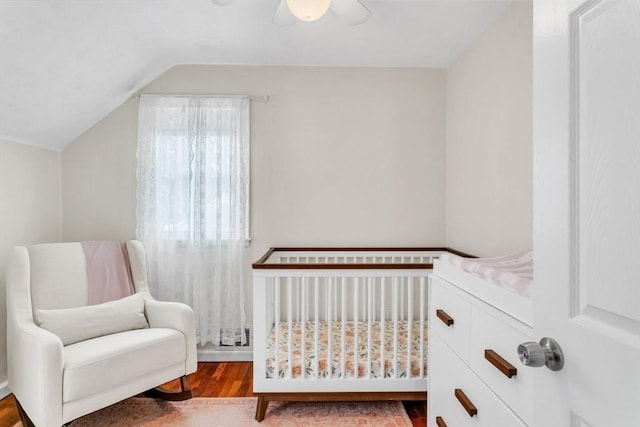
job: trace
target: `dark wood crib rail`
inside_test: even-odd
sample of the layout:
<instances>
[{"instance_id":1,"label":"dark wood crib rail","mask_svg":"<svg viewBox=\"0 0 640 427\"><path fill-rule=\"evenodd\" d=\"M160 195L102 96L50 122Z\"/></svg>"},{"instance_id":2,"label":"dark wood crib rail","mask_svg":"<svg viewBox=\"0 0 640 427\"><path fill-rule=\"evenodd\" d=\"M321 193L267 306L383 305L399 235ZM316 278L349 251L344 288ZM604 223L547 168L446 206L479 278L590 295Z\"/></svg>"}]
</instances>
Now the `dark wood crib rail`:
<instances>
[{"instance_id":1,"label":"dark wood crib rail","mask_svg":"<svg viewBox=\"0 0 640 427\"><path fill-rule=\"evenodd\" d=\"M379 252L448 252L460 256L468 258L476 258L475 256L447 247L335 247L272 247L257 261L252 265L253 269L433 269L433 263L285 263L267 263L267 260L272 256L274 252Z\"/></svg>"}]
</instances>

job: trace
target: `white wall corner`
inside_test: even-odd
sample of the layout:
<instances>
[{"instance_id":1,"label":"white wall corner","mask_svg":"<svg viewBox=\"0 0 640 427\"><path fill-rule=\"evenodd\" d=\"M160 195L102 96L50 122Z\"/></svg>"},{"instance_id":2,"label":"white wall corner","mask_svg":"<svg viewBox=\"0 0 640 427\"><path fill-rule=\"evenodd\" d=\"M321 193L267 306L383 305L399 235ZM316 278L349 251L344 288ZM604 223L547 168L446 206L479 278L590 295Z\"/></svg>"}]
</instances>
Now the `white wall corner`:
<instances>
[{"instance_id":1,"label":"white wall corner","mask_svg":"<svg viewBox=\"0 0 640 427\"><path fill-rule=\"evenodd\" d=\"M8 396L11 392L8 385L8 381L3 381L5 382L0 383L0 400L3 399Z\"/></svg>"}]
</instances>

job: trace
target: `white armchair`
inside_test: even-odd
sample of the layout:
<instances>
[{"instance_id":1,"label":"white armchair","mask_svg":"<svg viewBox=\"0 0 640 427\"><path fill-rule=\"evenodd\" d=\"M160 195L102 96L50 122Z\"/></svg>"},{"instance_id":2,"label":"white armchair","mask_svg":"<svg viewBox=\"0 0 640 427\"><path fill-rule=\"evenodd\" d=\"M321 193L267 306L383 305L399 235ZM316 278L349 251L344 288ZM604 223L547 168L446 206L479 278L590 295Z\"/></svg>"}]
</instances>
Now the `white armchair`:
<instances>
[{"instance_id":1,"label":"white armchair","mask_svg":"<svg viewBox=\"0 0 640 427\"><path fill-rule=\"evenodd\" d=\"M13 248L7 267L7 330L9 387L15 396L23 423L40 427L60 426L79 417L177 378L181 378L182 392L175 397L179 399L191 397L188 375L196 371L197 363L194 318L192 309L185 304L155 301L149 293L144 248L139 241L128 241L127 246L135 292L144 298L144 312L150 328L131 330L98 337L64 346L59 336L41 327L34 318L37 309L61 309L87 306L87 277L85 256L81 243L62 243Z\"/></svg>"}]
</instances>

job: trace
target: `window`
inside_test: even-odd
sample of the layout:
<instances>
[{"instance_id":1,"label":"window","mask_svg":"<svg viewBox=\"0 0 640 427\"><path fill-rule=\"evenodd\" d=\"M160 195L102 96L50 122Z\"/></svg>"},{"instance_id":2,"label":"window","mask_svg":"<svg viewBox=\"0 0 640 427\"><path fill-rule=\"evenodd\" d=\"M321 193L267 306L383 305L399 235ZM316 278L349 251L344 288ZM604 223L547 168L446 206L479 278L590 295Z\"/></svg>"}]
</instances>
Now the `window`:
<instances>
[{"instance_id":1,"label":"window","mask_svg":"<svg viewBox=\"0 0 640 427\"><path fill-rule=\"evenodd\" d=\"M145 220L145 226L157 227L154 233L158 238L166 241L187 242L191 241L210 242L249 241L249 101L247 97L141 97L141 121L145 122L140 130L139 165L140 173L138 177L143 189L142 194L138 194L146 203L143 216L150 213L157 222L152 224Z\"/></svg>"}]
</instances>

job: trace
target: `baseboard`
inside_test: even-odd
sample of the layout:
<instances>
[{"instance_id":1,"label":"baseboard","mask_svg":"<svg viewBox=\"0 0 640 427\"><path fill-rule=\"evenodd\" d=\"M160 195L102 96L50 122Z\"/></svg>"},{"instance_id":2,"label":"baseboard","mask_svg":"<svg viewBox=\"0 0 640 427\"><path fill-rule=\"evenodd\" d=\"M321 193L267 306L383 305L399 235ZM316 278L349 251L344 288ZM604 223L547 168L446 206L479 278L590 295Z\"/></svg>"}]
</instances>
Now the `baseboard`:
<instances>
[{"instance_id":1,"label":"baseboard","mask_svg":"<svg viewBox=\"0 0 640 427\"><path fill-rule=\"evenodd\" d=\"M249 362L253 361L253 354L252 349L226 349L222 350L212 349L198 349L197 354L199 362Z\"/></svg>"},{"instance_id":2,"label":"baseboard","mask_svg":"<svg viewBox=\"0 0 640 427\"><path fill-rule=\"evenodd\" d=\"M0 383L0 399L3 399L8 396L11 392L8 385L8 381L3 381L5 382Z\"/></svg>"}]
</instances>

